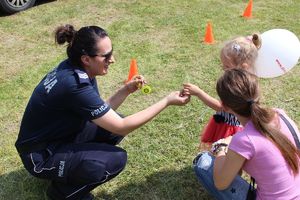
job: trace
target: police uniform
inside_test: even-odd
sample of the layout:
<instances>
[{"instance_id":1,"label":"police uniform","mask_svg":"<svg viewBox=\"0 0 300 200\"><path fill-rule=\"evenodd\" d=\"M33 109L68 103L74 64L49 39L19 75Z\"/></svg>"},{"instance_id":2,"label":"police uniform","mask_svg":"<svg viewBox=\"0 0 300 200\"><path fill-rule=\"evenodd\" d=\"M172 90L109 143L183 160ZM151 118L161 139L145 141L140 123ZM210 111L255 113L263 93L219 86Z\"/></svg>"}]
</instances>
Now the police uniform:
<instances>
[{"instance_id":1,"label":"police uniform","mask_svg":"<svg viewBox=\"0 0 300 200\"><path fill-rule=\"evenodd\" d=\"M120 142L123 137L113 134L91 122L91 120L101 117L112 108L101 99L98 89L96 79L90 79L87 74L82 68L74 67L69 60L65 60L57 67L45 76L35 89L29 101L22 119L19 135L15 145L19 153L25 168L34 176L41 178L48 179L52 181L47 193L54 199L80 199L89 193L92 189L116 176L124 169L127 159L126 151L114 145Z\"/></svg>"}]
</instances>

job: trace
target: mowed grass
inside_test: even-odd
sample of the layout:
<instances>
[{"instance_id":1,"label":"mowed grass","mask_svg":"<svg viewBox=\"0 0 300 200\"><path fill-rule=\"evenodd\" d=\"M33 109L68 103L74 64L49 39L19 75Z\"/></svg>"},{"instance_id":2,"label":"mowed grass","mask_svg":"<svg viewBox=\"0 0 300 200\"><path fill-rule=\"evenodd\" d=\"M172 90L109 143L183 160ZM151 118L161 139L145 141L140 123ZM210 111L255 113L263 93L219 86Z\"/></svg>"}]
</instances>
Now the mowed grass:
<instances>
[{"instance_id":1,"label":"mowed grass","mask_svg":"<svg viewBox=\"0 0 300 200\"><path fill-rule=\"evenodd\" d=\"M192 0L188 1L174 0L159 1L155 0L124 0L91 0L87 1L77 0L45 1L41 5L14 15L0 17L0 132L0 200L34 200L47 199L45 193L48 182L31 177L24 168L14 146L23 112L33 89L44 75L66 57L65 48L54 44L53 30L58 26L69 23L78 28L89 25L99 25L107 30L113 42L116 63L110 66L109 75L98 78L99 88L104 99L108 98L119 87L127 76L131 58L137 58L139 73L144 75L154 92L146 96L139 92L130 96L118 111L126 115L134 113L150 105L174 90L179 90L183 82L191 82L198 85L210 94L216 97L215 84L222 71L220 67L219 52L224 42L238 35L248 35L254 32L262 32L275 28L285 28L300 36L300 2L296 0L277 1L267 0L255 0L253 6L253 19L245 19L240 17L249 1L242 0ZM192 97L190 104L183 107L169 107L149 123L130 134L120 145L128 152L128 163L126 169L113 180L97 188L93 192L98 199L147 199L151 200L166 199L211 199L197 181L192 168L192 161L198 150L198 134L214 112L197 99ZM269 106L283 108L300 126L300 69L299 64L284 76L273 79L260 79L264 104ZM216 43L208 46L202 42L207 21L212 21Z\"/></svg>"}]
</instances>

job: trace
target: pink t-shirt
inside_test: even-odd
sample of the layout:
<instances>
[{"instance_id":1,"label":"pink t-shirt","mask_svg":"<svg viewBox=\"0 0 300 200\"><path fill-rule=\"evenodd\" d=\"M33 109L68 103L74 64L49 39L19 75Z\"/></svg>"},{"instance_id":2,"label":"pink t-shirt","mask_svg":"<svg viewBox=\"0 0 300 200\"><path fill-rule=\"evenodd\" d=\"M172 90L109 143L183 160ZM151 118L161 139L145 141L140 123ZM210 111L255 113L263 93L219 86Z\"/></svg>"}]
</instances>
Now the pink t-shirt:
<instances>
[{"instance_id":1,"label":"pink t-shirt","mask_svg":"<svg viewBox=\"0 0 300 200\"><path fill-rule=\"evenodd\" d=\"M300 200L300 172L295 176L279 150L272 142L258 132L254 127L253 123L250 121L245 126L243 130L234 135L230 144L229 148L247 159L243 168L250 175L255 178L257 185L257 199L270 200ZM283 133L295 144L293 137L283 120L280 117L280 131ZM292 125L300 139L300 133L294 122L281 110L276 110L286 117Z\"/></svg>"}]
</instances>

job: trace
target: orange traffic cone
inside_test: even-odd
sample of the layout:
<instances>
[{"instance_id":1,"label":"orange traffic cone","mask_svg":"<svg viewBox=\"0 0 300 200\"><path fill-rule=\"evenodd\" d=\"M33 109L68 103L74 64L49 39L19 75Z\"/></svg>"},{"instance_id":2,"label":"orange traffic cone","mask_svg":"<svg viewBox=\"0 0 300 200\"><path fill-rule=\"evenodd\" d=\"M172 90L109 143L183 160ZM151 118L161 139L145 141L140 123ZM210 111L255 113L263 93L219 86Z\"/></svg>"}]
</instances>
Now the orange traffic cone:
<instances>
[{"instance_id":1,"label":"orange traffic cone","mask_svg":"<svg viewBox=\"0 0 300 200\"><path fill-rule=\"evenodd\" d=\"M208 44L212 44L214 43L214 39L212 30L212 26L210 22L209 21L206 28L205 39L204 37L204 42Z\"/></svg>"},{"instance_id":2,"label":"orange traffic cone","mask_svg":"<svg viewBox=\"0 0 300 200\"><path fill-rule=\"evenodd\" d=\"M135 59L132 59L130 65L130 67L127 81L126 82L130 81L134 76L138 75L138 72L137 63Z\"/></svg>"},{"instance_id":3,"label":"orange traffic cone","mask_svg":"<svg viewBox=\"0 0 300 200\"><path fill-rule=\"evenodd\" d=\"M252 16L252 8L253 4L252 0L249 0L249 2L245 10L244 9L243 17L247 18L251 18Z\"/></svg>"}]
</instances>

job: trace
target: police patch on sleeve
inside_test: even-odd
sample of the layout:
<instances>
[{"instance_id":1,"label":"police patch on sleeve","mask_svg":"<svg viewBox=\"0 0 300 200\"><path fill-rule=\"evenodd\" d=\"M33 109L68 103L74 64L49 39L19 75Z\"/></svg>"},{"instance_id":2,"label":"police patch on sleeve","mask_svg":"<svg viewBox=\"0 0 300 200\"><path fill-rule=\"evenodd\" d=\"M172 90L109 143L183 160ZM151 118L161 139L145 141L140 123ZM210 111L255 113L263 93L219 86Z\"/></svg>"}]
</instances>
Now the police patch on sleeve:
<instances>
[{"instance_id":1,"label":"police patch on sleeve","mask_svg":"<svg viewBox=\"0 0 300 200\"><path fill-rule=\"evenodd\" d=\"M92 111L91 112L91 116L94 118L98 117L96 116L101 116L105 114L108 110L110 107L109 108L108 104L105 103L98 108Z\"/></svg>"}]
</instances>

